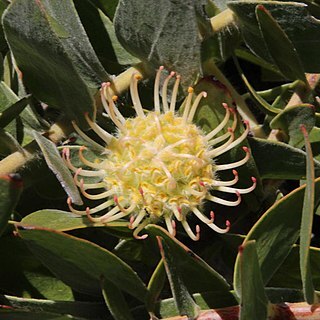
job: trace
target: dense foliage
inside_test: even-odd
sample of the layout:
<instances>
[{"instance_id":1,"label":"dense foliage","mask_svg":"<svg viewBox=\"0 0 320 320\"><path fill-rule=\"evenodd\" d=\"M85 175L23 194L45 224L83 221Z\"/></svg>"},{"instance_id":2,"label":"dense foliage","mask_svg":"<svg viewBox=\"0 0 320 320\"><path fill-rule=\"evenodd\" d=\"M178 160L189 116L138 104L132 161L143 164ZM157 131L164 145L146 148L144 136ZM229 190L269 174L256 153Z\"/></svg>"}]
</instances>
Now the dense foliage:
<instances>
[{"instance_id":1,"label":"dense foliage","mask_svg":"<svg viewBox=\"0 0 320 320\"><path fill-rule=\"evenodd\" d=\"M317 304L320 287L319 215L320 187L320 100L318 96L320 67L320 0L289 1L147 0L0 0L1 23L0 36L0 176L0 319L48 319L161 319L184 315L189 319L220 319L213 311L204 314L204 310L219 309L223 319L272 319L287 310L277 306L284 301L290 312L303 311L296 319L310 319L311 305ZM103 116L100 89L103 83L110 82L110 93L117 95L116 104L125 118L134 116L129 88L134 76L140 77L139 92L145 110L154 110L153 89L156 72L162 65L168 74L174 70L181 78L178 98L182 113L189 86L197 93L205 91L208 97L201 100L192 121L206 134L217 127L225 117L224 103L236 108L241 119L250 126L250 132L243 142L215 159L215 165L236 162L243 158L243 145L250 149L251 159L237 169L239 176L238 188L248 188L253 177L257 185L253 191L243 195L240 205L231 207L211 202L203 203L200 209L209 219L211 210L215 212L215 224L224 227L226 220L230 220L230 232L218 234L202 223L200 241L192 241L178 223L175 237L167 232L164 220L146 225L143 231L145 239L135 238L127 217L106 225L87 214L80 216L69 211L71 201L84 212L93 202L82 196L61 154L67 145L77 168L78 147L87 145L86 155L91 160L101 156L101 141L89 127L88 117L94 118L99 125L115 135L115 126L109 118ZM193 214L187 220L194 231L199 222ZM219 180L233 179L231 171L219 175ZM240 137L246 126L239 122L235 134ZM91 147L81 131L95 140ZM226 201L234 198L221 195ZM172 94L169 84L168 95Z\"/></svg>"}]
</instances>

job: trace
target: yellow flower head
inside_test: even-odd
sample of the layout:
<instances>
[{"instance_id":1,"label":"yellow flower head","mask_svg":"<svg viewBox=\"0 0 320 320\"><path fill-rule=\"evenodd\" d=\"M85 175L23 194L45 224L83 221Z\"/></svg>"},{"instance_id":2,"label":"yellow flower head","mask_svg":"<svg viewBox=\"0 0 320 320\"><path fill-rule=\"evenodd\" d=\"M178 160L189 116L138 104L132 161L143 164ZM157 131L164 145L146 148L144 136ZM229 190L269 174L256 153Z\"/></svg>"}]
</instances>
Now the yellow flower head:
<instances>
[{"instance_id":1,"label":"yellow flower head","mask_svg":"<svg viewBox=\"0 0 320 320\"><path fill-rule=\"evenodd\" d=\"M64 148L63 157L67 165L74 173L74 178L82 193L86 198L94 200L105 199L105 201L95 207L77 211L72 205L70 197L68 201L69 209L74 213L88 216L93 221L98 221L106 224L129 216L129 227L134 229L133 235L142 240L146 235L139 236L140 231L148 224L163 219L170 233L175 236L175 221L179 221L192 240L199 240L200 226L196 226L196 232L192 231L187 221L188 214L193 213L203 222L218 233L226 233L231 226L228 220L224 229L214 224L214 216L212 211L209 219L199 209L205 200L229 206L237 206L241 200L240 194L251 192L256 187L256 179L252 178L253 184L247 189L231 187L238 182L238 173L234 169L246 163L250 156L248 148L244 147L245 155L242 160L228 164L216 165L213 159L238 145L246 138L249 128L247 122L245 131L236 140L234 133L237 126L237 116L235 110L224 104L226 112L224 119L214 130L206 134L192 122L197 108L201 99L207 95L203 91L193 100L193 89L189 87L183 115L175 114L175 107L180 78L177 74L169 106L167 96L167 88L169 80L176 75L173 71L165 80L162 89L162 104L159 96L160 78L163 67L160 67L156 75L154 91L154 111L144 111L139 98L138 89L139 76L135 75L131 79L130 89L133 106L137 114L135 118L124 119L115 104L117 97L111 96L110 83L103 84L101 90L102 103L109 117L119 129L116 137L104 130L86 115L86 120L94 132L105 141L105 150L97 163L87 160L83 154L85 147L79 148L79 158L89 170L74 167L71 162L69 148ZM211 189L235 194L236 200L231 202L210 194ZM234 177L231 181L219 181L218 171L233 169ZM95 143L73 122L76 131L85 141ZM98 183L85 183L82 177L98 177L102 180ZM232 116L234 124L224 134L220 134ZM99 188L105 190L97 194L87 191ZM97 217L91 217L97 213L102 213Z\"/></svg>"}]
</instances>

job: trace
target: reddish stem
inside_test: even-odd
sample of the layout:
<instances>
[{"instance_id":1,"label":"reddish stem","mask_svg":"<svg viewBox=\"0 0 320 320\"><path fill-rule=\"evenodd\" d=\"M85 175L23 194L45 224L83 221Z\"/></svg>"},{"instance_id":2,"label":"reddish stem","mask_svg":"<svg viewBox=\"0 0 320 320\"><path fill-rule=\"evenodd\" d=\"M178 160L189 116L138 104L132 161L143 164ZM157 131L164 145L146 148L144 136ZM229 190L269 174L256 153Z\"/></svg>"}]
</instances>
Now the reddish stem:
<instances>
[{"instance_id":1,"label":"reddish stem","mask_svg":"<svg viewBox=\"0 0 320 320\"><path fill-rule=\"evenodd\" d=\"M304 302L298 303L291 303L275 304L271 306L272 314L267 318L270 320L320 320L320 306L318 305L311 306ZM219 309L203 311L200 314L197 318L197 320L239 320L239 306L228 307ZM187 320L187 317L183 316L179 316L175 317L169 318L162 320Z\"/></svg>"}]
</instances>

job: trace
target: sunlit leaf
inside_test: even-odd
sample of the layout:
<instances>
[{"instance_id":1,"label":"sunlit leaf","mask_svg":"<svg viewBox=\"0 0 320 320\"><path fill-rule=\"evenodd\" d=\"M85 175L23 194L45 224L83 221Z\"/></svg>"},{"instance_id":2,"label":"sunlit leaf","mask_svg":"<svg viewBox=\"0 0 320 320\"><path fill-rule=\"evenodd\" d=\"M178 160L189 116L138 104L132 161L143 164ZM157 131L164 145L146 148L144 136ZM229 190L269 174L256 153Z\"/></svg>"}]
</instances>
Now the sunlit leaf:
<instances>
[{"instance_id":1,"label":"sunlit leaf","mask_svg":"<svg viewBox=\"0 0 320 320\"><path fill-rule=\"evenodd\" d=\"M306 185L304 198L303 203L303 208L301 220L300 239L300 261L301 277L303 285L303 289L305 298L308 303L311 304L317 303L318 300L315 294L311 271L310 258L310 242L312 234L313 217L314 213L315 203L315 186L314 181L315 177L313 157L310 143L306 127L302 124L300 128L304 137L306 152L307 156L306 167Z\"/></svg>"},{"instance_id":2,"label":"sunlit leaf","mask_svg":"<svg viewBox=\"0 0 320 320\"><path fill-rule=\"evenodd\" d=\"M23 152L22 147L16 139L8 132L3 129L0 129L0 152L1 156L6 156L16 151L18 151Z\"/></svg>"},{"instance_id":3,"label":"sunlit leaf","mask_svg":"<svg viewBox=\"0 0 320 320\"><path fill-rule=\"evenodd\" d=\"M258 258L255 246L255 241L247 241L244 245L240 247L239 254L239 262L241 285L240 306L241 304L240 313L240 320L254 319L259 320L265 320L267 317L268 300L265 292L260 270Z\"/></svg>"},{"instance_id":4,"label":"sunlit leaf","mask_svg":"<svg viewBox=\"0 0 320 320\"><path fill-rule=\"evenodd\" d=\"M46 228L55 230L60 231L67 231L86 228L95 227L104 227L105 232L119 238L132 238L132 230L128 228L128 221L121 221L111 222L106 225L99 222L94 222L90 221L87 217L80 216L67 211L63 211L54 209L45 209L43 210L39 210L30 214L26 216L20 221L23 226L33 226Z\"/></svg>"},{"instance_id":5,"label":"sunlit leaf","mask_svg":"<svg viewBox=\"0 0 320 320\"><path fill-rule=\"evenodd\" d=\"M200 318L201 320L203 316L205 320L222 319L228 319L228 317L232 317L232 319L238 319L239 311L239 306L234 306L226 305L224 309L217 309L223 306L217 307L210 307L210 304L215 298L212 297L210 292L202 294L194 294L193 297L198 305L202 308L200 309L203 310L215 309L216 313L209 311L203 311L203 312ZM282 302L298 302L303 301L303 293L299 290L294 290L278 288L266 288L266 292L268 297L271 301ZM180 320L180 318L175 316L178 314L178 310L175 308L173 298L168 298L170 299L165 299L159 302L158 309L158 314L162 318L173 320Z\"/></svg>"},{"instance_id":6,"label":"sunlit leaf","mask_svg":"<svg viewBox=\"0 0 320 320\"><path fill-rule=\"evenodd\" d=\"M93 110L93 96L102 82L108 80L108 76L98 60L81 24L71 0L62 1L23 1L19 0L13 2L5 12L3 19L5 34L20 70L23 74L23 79L30 90L36 97L54 107L62 109L73 119L81 119L84 112Z\"/></svg>"},{"instance_id":7,"label":"sunlit leaf","mask_svg":"<svg viewBox=\"0 0 320 320\"><path fill-rule=\"evenodd\" d=\"M181 273L182 280L185 284L190 292L193 293L211 291L216 291L218 295L227 294L229 285L228 284L223 277L192 251L176 239L172 237L169 233L159 226L153 225L149 225L146 229L148 233L153 239L158 236L160 236L166 244L166 248L168 248L168 254L172 255L176 265L177 271ZM230 296L232 302L234 297Z\"/></svg>"},{"instance_id":8,"label":"sunlit leaf","mask_svg":"<svg viewBox=\"0 0 320 320\"><path fill-rule=\"evenodd\" d=\"M279 200L265 212L252 228L244 240L244 245L247 241L256 240L256 247L264 285L267 284L277 270L286 258L298 238L300 233L301 217L302 214L305 185L303 185ZM235 269L234 284L236 292L240 293L240 280L239 259L237 259ZM315 198L319 200L320 194L320 178L315 180Z\"/></svg>"},{"instance_id":9,"label":"sunlit leaf","mask_svg":"<svg viewBox=\"0 0 320 320\"><path fill-rule=\"evenodd\" d=\"M190 319L195 319L199 314L200 309L193 299L188 290L182 278L181 270L176 266L177 262L172 254L171 255L170 249L165 241L160 236L156 236L158 241L161 255L163 260L170 286L176 306L178 310L180 315L186 315Z\"/></svg>"},{"instance_id":10,"label":"sunlit leaf","mask_svg":"<svg viewBox=\"0 0 320 320\"><path fill-rule=\"evenodd\" d=\"M180 74L184 85L189 86L194 82L195 78L200 71L200 45L201 41L198 28L196 7L195 2L190 0L173 2L168 0L161 1L153 0L142 1L136 0L120 0L116 13L114 21L116 33L121 43L128 51L141 60L149 64L151 68L156 69L163 64L169 70L173 70Z\"/></svg>"},{"instance_id":11,"label":"sunlit leaf","mask_svg":"<svg viewBox=\"0 0 320 320\"><path fill-rule=\"evenodd\" d=\"M222 0L215 0L214 3L220 10L224 10L227 9L226 1Z\"/></svg>"},{"instance_id":12,"label":"sunlit leaf","mask_svg":"<svg viewBox=\"0 0 320 320\"><path fill-rule=\"evenodd\" d=\"M153 312L155 307L155 304L159 297L164 285L166 278L166 276L164 264L162 259L161 259L153 273L149 281L148 286L148 290L147 305L148 311Z\"/></svg>"},{"instance_id":13,"label":"sunlit leaf","mask_svg":"<svg viewBox=\"0 0 320 320\"><path fill-rule=\"evenodd\" d=\"M21 223L26 226L31 226L42 227L51 229L59 231L65 231L83 228L95 226L105 226L100 223L93 223L86 217L82 217L78 215L74 214L70 212L52 209L46 209L44 210L40 210L32 213L28 215L21 220Z\"/></svg>"},{"instance_id":14,"label":"sunlit leaf","mask_svg":"<svg viewBox=\"0 0 320 320\"><path fill-rule=\"evenodd\" d=\"M271 121L270 126L273 129L280 129L284 131L288 136L290 145L300 147L303 145L303 136L299 128L301 124L305 125L308 132L314 127L315 123L315 111L313 106L308 104L304 104L302 105L298 105L287 108L280 113Z\"/></svg>"},{"instance_id":15,"label":"sunlit leaf","mask_svg":"<svg viewBox=\"0 0 320 320\"><path fill-rule=\"evenodd\" d=\"M5 82L0 82L0 110L1 114L0 119L0 127L5 128L5 130L15 138L23 145L27 144L32 138L31 132L27 131L32 129L40 131L43 130L43 123L40 123L28 104L30 101L30 96L28 95L20 99Z\"/></svg>"},{"instance_id":16,"label":"sunlit leaf","mask_svg":"<svg viewBox=\"0 0 320 320\"><path fill-rule=\"evenodd\" d=\"M8 108L4 110L5 111L1 113L0 120L0 127L3 128L5 127L19 115L27 105L29 101L29 97L25 97L21 99Z\"/></svg>"},{"instance_id":17,"label":"sunlit leaf","mask_svg":"<svg viewBox=\"0 0 320 320\"><path fill-rule=\"evenodd\" d=\"M69 196L72 200L72 202L79 205L84 204L79 193L78 189L75 184L72 176L69 169L62 160L61 156L54 143L49 140L38 133L39 132L34 131L34 136L40 148L49 167L55 174L63 187Z\"/></svg>"},{"instance_id":18,"label":"sunlit leaf","mask_svg":"<svg viewBox=\"0 0 320 320\"><path fill-rule=\"evenodd\" d=\"M115 13L117 5L118 5L118 0L111 0L107 1L101 0L88 0L91 2L101 9L104 13L105 14L112 19Z\"/></svg>"}]
</instances>

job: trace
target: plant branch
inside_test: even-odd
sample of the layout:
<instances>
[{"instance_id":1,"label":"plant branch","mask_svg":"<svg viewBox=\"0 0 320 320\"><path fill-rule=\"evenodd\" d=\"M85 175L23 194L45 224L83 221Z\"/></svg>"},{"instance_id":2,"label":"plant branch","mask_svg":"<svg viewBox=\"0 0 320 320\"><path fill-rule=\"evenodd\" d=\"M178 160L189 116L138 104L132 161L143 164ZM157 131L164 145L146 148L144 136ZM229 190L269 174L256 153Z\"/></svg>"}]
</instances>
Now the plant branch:
<instances>
[{"instance_id":1,"label":"plant branch","mask_svg":"<svg viewBox=\"0 0 320 320\"><path fill-rule=\"evenodd\" d=\"M213 32L218 32L224 29L228 26L235 23L234 15L232 11L233 10L227 9L223 11L211 18L210 21Z\"/></svg>"},{"instance_id":2,"label":"plant branch","mask_svg":"<svg viewBox=\"0 0 320 320\"><path fill-rule=\"evenodd\" d=\"M38 145L35 141L31 141L26 147L22 148L11 154L2 160L0 162L0 175L3 175L13 173L24 167L27 162L31 160L36 158L39 151ZM50 129L44 134L48 139L55 143L57 143L66 137L72 130L69 123L66 123L66 121L61 121L52 125Z\"/></svg>"}]
</instances>

